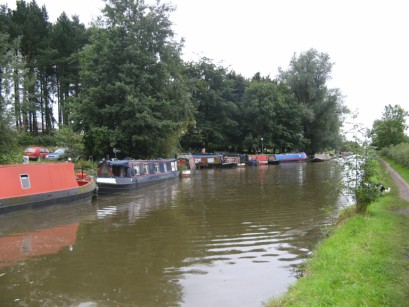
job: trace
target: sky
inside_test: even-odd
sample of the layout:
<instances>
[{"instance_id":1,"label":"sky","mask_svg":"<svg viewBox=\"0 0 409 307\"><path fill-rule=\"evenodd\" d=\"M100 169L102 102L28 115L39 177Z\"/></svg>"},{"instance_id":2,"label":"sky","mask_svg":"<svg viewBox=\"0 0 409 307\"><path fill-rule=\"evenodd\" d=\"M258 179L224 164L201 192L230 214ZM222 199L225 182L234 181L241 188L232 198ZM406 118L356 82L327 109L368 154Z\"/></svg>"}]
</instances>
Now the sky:
<instances>
[{"instance_id":1,"label":"sky","mask_svg":"<svg viewBox=\"0 0 409 307\"><path fill-rule=\"evenodd\" d=\"M392 0L386 1L372 0L227 0L165 0L164 2L173 4L177 10L170 15L176 36L185 40L182 57L186 61L195 61L205 56L218 64L248 78L259 72L263 76L277 77L279 68L288 69L291 59L312 48L329 55L333 64L332 78L328 83L329 88L337 88L342 92L344 104L357 116L355 123L371 129L375 119L381 119L386 105L399 105L409 112L409 95L407 74L409 73L409 46L407 42L409 26L408 10L409 4L406 0ZM64 10L68 16L77 15L86 26L100 14L105 2L101 0L36 0L39 6L45 5L49 15L49 21L54 22ZM0 4L7 3L8 7L14 9L16 0L0 0Z\"/></svg>"}]
</instances>

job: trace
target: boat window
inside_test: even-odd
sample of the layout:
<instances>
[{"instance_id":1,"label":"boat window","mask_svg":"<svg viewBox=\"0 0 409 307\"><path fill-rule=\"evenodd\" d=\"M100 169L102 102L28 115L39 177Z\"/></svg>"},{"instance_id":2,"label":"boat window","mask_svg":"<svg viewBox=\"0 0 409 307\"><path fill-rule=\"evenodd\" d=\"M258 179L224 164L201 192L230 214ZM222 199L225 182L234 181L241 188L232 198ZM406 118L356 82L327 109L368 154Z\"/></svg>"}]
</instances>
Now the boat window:
<instances>
[{"instance_id":1,"label":"boat window","mask_svg":"<svg viewBox=\"0 0 409 307\"><path fill-rule=\"evenodd\" d=\"M120 177L126 177L127 176L126 171L127 170L123 167L121 167L120 170Z\"/></svg>"},{"instance_id":2,"label":"boat window","mask_svg":"<svg viewBox=\"0 0 409 307\"><path fill-rule=\"evenodd\" d=\"M171 162L172 170L172 171L176 171L177 169L177 162Z\"/></svg>"},{"instance_id":3,"label":"boat window","mask_svg":"<svg viewBox=\"0 0 409 307\"><path fill-rule=\"evenodd\" d=\"M114 177L119 177L120 175L120 167L119 167L115 165L116 166L112 166L112 172Z\"/></svg>"},{"instance_id":4,"label":"boat window","mask_svg":"<svg viewBox=\"0 0 409 307\"><path fill-rule=\"evenodd\" d=\"M27 189L31 188L31 186L29 176L28 174L22 174L21 176L20 174L21 185L23 189Z\"/></svg>"},{"instance_id":5,"label":"boat window","mask_svg":"<svg viewBox=\"0 0 409 307\"><path fill-rule=\"evenodd\" d=\"M144 168L145 174L149 174L149 165L148 164L144 164Z\"/></svg>"},{"instance_id":6,"label":"boat window","mask_svg":"<svg viewBox=\"0 0 409 307\"><path fill-rule=\"evenodd\" d=\"M167 172L167 164L165 163L163 164L164 170L164 172Z\"/></svg>"},{"instance_id":7,"label":"boat window","mask_svg":"<svg viewBox=\"0 0 409 307\"><path fill-rule=\"evenodd\" d=\"M134 172L136 176L140 175L140 170L139 165L133 165Z\"/></svg>"},{"instance_id":8,"label":"boat window","mask_svg":"<svg viewBox=\"0 0 409 307\"><path fill-rule=\"evenodd\" d=\"M155 173L159 173L160 172L159 163L155 163Z\"/></svg>"}]
</instances>

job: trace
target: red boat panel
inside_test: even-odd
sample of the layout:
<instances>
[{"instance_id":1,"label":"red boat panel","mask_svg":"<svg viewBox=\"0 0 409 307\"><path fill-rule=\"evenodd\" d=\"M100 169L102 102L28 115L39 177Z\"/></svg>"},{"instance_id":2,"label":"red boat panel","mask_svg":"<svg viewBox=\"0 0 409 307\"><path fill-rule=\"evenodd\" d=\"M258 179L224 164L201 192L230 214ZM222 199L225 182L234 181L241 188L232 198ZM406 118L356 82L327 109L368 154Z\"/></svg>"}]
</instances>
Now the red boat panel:
<instances>
[{"instance_id":1,"label":"red boat panel","mask_svg":"<svg viewBox=\"0 0 409 307\"><path fill-rule=\"evenodd\" d=\"M52 192L70 189L79 187L74 172L74 163L66 163L49 163L27 164L4 165L0 167L0 181L2 186L0 190L0 199L31 195L42 193Z\"/></svg>"}]
</instances>

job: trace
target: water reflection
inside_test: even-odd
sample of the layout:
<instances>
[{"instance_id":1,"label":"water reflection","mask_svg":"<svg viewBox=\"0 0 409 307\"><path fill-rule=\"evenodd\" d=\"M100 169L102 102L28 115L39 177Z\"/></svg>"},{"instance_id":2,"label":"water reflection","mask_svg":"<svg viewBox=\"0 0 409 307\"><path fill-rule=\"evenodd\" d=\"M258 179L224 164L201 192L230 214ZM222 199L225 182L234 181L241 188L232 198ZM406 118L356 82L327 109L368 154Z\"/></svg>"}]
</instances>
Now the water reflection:
<instances>
[{"instance_id":1,"label":"water reflection","mask_svg":"<svg viewBox=\"0 0 409 307\"><path fill-rule=\"evenodd\" d=\"M42 229L30 232L20 233L14 233L8 236L0 237L0 266L14 265L21 261L25 260L30 257L36 257L59 252L63 247L69 247L72 251L72 247L75 243L76 233L80 222L76 222L71 224Z\"/></svg>"},{"instance_id":2,"label":"water reflection","mask_svg":"<svg viewBox=\"0 0 409 307\"><path fill-rule=\"evenodd\" d=\"M5 305L65 305L94 304L102 306L112 305L171 306L256 306L273 295L283 292L296 278L291 269L309 255L320 235L320 227L329 221L340 207L339 195L331 195L331 186L325 183L338 180L337 175L329 163L296 163L276 166L239 168L226 170L214 169L197 171L192 178L164 182L139 191L99 197L86 207L71 208L59 213L61 217L53 220L61 225L77 220L76 240L51 254L38 256L33 260L21 259L18 265L0 268L0 290ZM1 230L4 236L14 232L15 227ZM47 225L38 214L35 220L40 224ZM2 216L3 221L14 220L9 216Z\"/></svg>"}]
</instances>

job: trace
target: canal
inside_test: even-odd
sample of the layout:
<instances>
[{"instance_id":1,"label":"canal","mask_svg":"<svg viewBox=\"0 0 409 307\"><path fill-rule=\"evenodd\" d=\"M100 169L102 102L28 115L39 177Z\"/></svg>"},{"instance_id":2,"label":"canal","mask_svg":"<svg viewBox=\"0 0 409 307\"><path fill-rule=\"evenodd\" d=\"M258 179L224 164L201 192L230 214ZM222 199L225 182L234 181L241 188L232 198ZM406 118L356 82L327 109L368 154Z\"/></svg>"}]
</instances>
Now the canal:
<instances>
[{"instance_id":1,"label":"canal","mask_svg":"<svg viewBox=\"0 0 409 307\"><path fill-rule=\"evenodd\" d=\"M322 230L346 204L346 199L333 191L333 184L340 180L333 162L318 163L292 163L275 166L199 170L192 177L167 181L137 191L97 197L90 203L49 207L31 211L14 212L0 216L0 291L2 306L260 306L274 295L281 295L297 278L297 266L307 258L322 235Z\"/></svg>"}]
</instances>

